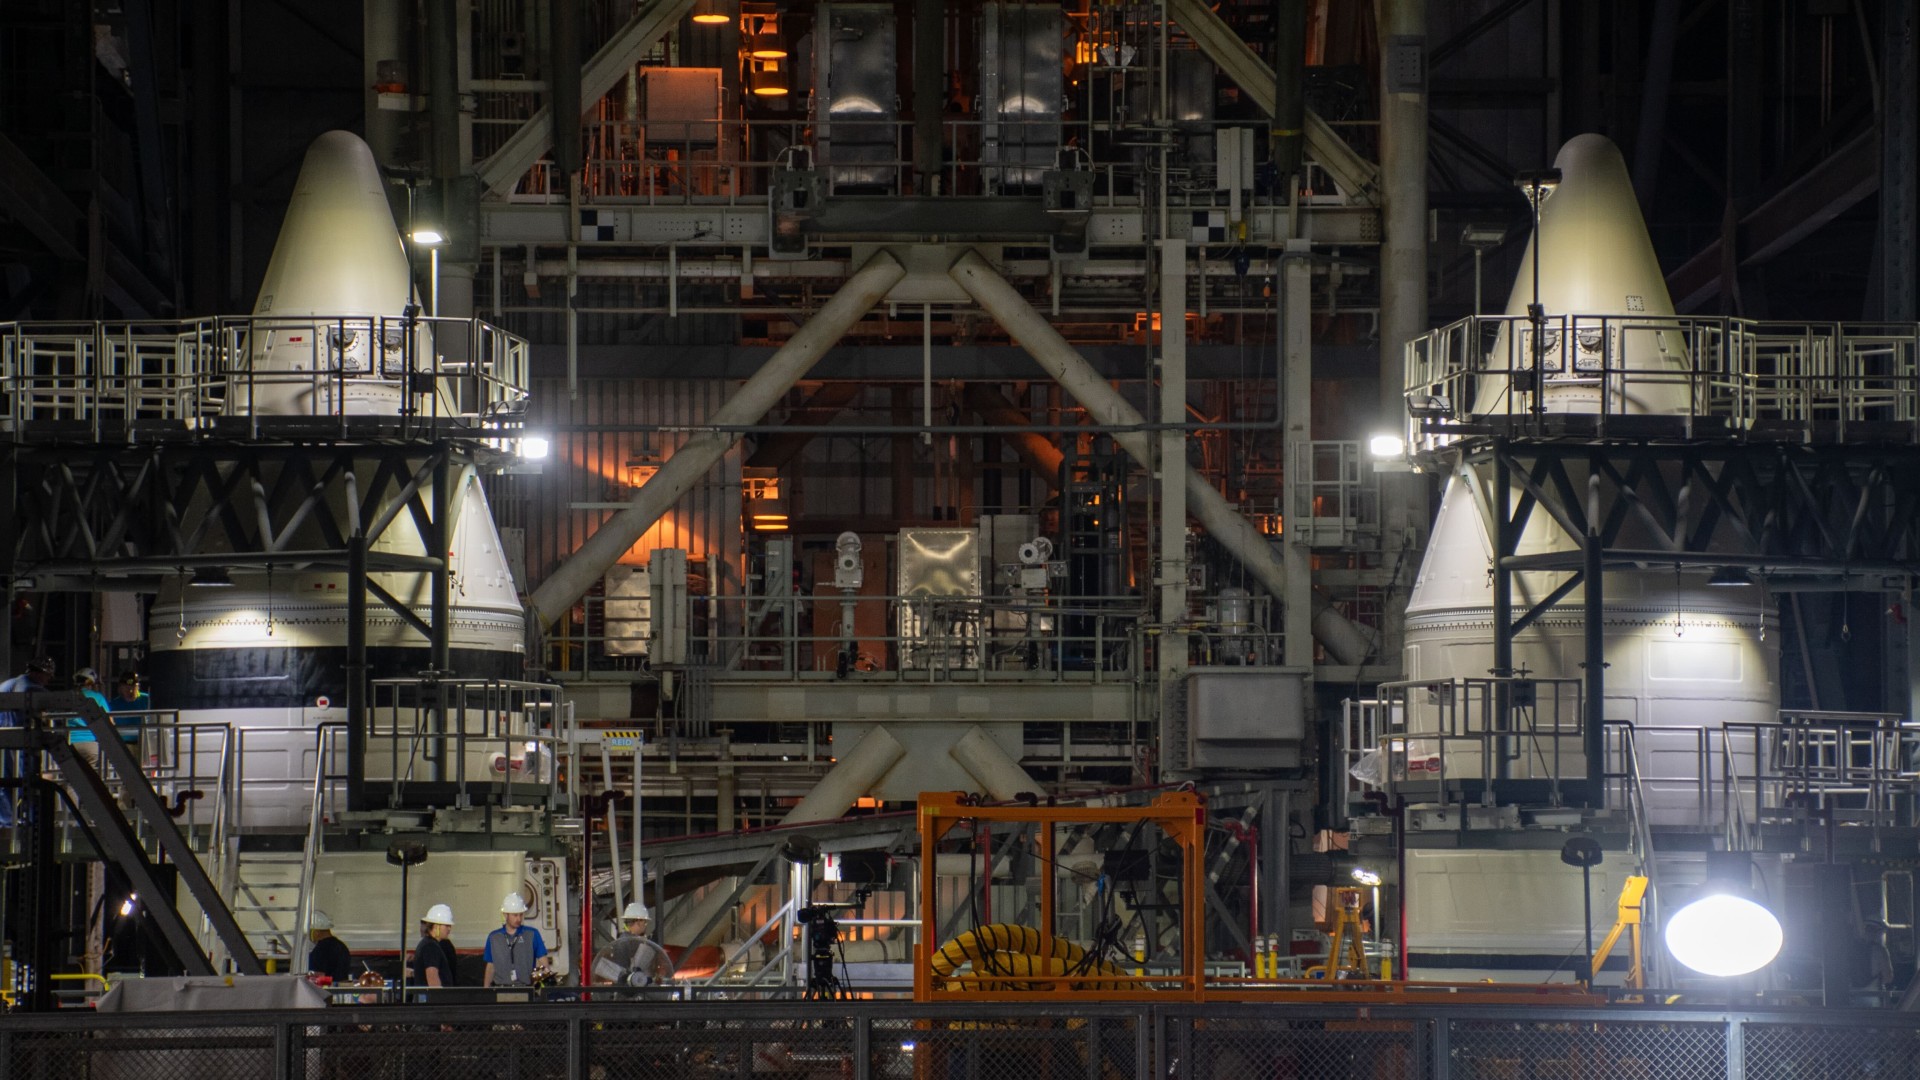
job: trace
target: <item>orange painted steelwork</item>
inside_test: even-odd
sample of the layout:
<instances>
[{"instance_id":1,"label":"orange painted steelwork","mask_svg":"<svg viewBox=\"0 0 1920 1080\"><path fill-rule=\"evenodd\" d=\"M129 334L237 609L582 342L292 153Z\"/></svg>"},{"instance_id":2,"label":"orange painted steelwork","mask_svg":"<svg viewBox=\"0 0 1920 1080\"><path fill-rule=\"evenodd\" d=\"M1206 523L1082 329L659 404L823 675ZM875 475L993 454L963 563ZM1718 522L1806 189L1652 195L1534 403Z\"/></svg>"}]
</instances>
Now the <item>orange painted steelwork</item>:
<instances>
[{"instance_id":1,"label":"orange painted steelwork","mask_svg":"<svg viewBox=\"0 0 1920 1080\"><path fill-rule=\"evenodd\" d=\"M952 792L922 793L918 811L920 846L925 870L921 876L921 929L915 948L914 994L916 1000L1031 1001L1038 999L1107 1000L1201 1000L1204 989L1204 892L1202 859L1206 818L1205 800L1194 792L1181 791L1164 794L1142 807L967 806L965 794ZM1080 975L1025 975L1019 981L1032 989L1002 989L1005 980L994 980L977 989L934 976L931 965L934 951L939 948L935 874L930 871L939 844L954 828L968 822L1040 825L1039 855L1044 872L1039 874L1042 952L1050 945L1055 908L1054 826L1107 823L1155 825L1179 846L1181 853L1181 971L1176 975L1117 977L1109 972Z\"/></svg>"}]
</instances>

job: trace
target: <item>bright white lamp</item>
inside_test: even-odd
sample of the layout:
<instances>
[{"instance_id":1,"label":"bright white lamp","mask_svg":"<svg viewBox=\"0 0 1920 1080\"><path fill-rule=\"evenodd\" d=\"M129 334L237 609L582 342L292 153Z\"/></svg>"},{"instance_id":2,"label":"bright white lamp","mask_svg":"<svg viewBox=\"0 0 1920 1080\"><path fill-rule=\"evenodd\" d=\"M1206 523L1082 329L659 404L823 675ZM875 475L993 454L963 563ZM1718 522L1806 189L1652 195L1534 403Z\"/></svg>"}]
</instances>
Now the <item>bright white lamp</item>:
<instances>
[{"instance_id":1,"label":"bright white lamp","mask_svg":"<svg viewBox=\"0 0 1920 1080\"><path fill-rule=\"evenodd\" d=\"M1725 894L1708 895L1685 906L1670 917L1663 936L1669 952L1689 969L1710 976L1729 977L1747 974L1762 968L1777 956L1783 944L1783 932L1778 919L1766 908L1750 900Z\"/></svg>"},{"instance_id":2,"label":"bright white lamp","mask_svg":"<svg viewBox=\"0 0 1920 1080\"><path fill-rule=\"evenodd\" d=\"M1369 451L1373 457L1383 459L1398 458L1404 454L1406 447L1404 439L1396 434L1381 433L1371 436L1369 443Z\"/></svg>"},{"instance_id":3,"label":"bright white lamp","mask_svg":"<svg viewBox=\"0 0 1920 1080\"><path fill-rule=\"evenodd\" d=\"M551 447L550 440L544 436L538 435L527 435L520 440L520 457L529 460L542 460L549 456Z\"/></svg>"}]
</instances>

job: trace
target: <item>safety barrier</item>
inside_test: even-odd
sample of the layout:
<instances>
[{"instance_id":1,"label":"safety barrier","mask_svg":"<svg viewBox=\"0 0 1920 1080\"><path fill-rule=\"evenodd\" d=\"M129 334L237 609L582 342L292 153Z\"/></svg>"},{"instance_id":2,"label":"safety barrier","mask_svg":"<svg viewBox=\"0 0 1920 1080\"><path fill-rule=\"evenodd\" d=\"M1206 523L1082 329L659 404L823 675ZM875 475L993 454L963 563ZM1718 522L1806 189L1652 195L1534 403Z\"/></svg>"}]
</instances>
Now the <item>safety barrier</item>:
<instances>
[{"instance_id":1,"label":"safety barrier","mask_svg":"<svg viewBox=\"0 0 1920 1080\"><path fill-rule=\"evenodd\" d=\"M1839 1010L1758 1011L1651 1009L1561 1010L1479 1007L1324 1008L1217 1005L1194 1007L1036 1005L992 1008L840 1003L624 1003L369 1007L279 1012L17 1015L0 1020L0 1067L9 1078L128 1077L156 1080L239 1078L397 1080L739 1076L834 1077L843 1080L1250 1080L1275 1077L1402 1077L1432 1080L1539 1077L1833 1078L1908 1075L1920 1053L1920 1022L1902 1014Z\"/></svg>"}]
</instances>

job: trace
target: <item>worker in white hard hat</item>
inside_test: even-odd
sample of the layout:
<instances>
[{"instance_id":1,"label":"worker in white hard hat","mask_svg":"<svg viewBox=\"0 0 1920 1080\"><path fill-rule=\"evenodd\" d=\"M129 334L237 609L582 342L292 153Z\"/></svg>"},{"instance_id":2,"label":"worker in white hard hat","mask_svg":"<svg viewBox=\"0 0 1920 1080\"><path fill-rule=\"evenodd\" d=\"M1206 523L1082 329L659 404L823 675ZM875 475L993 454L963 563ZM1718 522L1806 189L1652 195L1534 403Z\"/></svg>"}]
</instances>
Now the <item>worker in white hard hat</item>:
<instances>
[{"instance_id":1,"label":"worker in white hard hat","mask_svg":"<svg viewBox=\"0 0 1920 1080\"><path fill-rule=\"evenodd\" d=\"M484 967L482 986L533 986L536 977L545 975L551 965L548 950L538 929L522 925L529 905L519 892L511 892L504 897L501 907L503 926L494 930L488 935L483 953Z\"/></svg>"},{"instance_id":2,"label":"worker in white hard hat","mask_svg":"<svg viewBox=\"0 0 1920 1080\"><path fill-rule=\"evenodd\" d=\"M651 913L644 903L636 901L626 905L620 919L625 931L617 936L607 950L595 958L593 967L594 981L600 984L644 986L670 982L674 966L664 948L647 937L651 922Z\"/></svg>"},{"instance_id":3,"label":"worker in white hard hat","mask_svg":"<svg viewBox=\"0 0 1920 1080\"><path fill-rule=\"evenodd\" d=\"M333 922L325 911L315 908L309 918L309 937L312 944L308 959L308 973L313 976L324 975L335 985L345 985L353 979L351 952L344 942L333 934Z\"/></svg>"},{"instance_id":4,"label":"worker in white hard hat","mask_svg":"<svg viewBox=\"0 0 1920 1080\"><path fill-rule=\"evenodd\" d=\"M454 921L449 904L434 904L420 920L422 936L409 963L409 983L414 986L438 988L454 985L455 952L449 938Z\"/></svg>"}]
</instances>

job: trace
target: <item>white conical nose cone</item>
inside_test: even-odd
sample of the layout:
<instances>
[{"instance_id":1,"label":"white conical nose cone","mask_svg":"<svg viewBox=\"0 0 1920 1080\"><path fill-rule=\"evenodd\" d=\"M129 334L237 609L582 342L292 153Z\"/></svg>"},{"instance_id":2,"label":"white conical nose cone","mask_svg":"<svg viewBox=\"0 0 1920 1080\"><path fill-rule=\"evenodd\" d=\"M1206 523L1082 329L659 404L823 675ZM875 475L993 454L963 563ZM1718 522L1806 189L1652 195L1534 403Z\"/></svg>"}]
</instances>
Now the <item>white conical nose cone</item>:
<instances>
[{"instance_id":1,"label":"white conical nose cone","mask_svg":"<svg viewBox=\"0 0 1920 1080\"><path fill-rule=\"evenodd\" d=\"M1582 134L1566 143L1554 161L1562 180L1541 205L1539 236L1530 239L1505 313L1523 319L1532 300L1532 264L1537 252L1541 253L1540 300L1550 315L1579 314L1673 318L1673 305L1620 152L1610 140L1599 134Z\"/></svg>"},{"instance_id":2,"label":"white conical nose cone","mask_svg":"<svg viewBox=\"0 0 1920 1080\"><path fill-rule=\"evenodd\" d=\"M254 314L274 317L313 315L401 316L411 294L408 260L373 153L363 140L348 131L330 131L318 137L307 152L255 305Z\"/></svg>"},{"instance_id":3,"label":"white conical nose cone","mask_svg":"<svg viewBox=\"0 0 1920 1080\"><path fill-rule=\"evenodd\" d=\"M1687 413L1691 399L1684 342L1673 329L1674 309L1621 153L1609 139L1597 134L1582 134L1566 143L1554 161L1562 179L1541 204L1538 233L1530 238L1506 310L1509 330L1523 327L1535 298L1534 260L1539 259L1538 297L1549 323L1541 341L1546 381L1544 408L1552 412L1598 412L1602 404L1601 371L1629 373L1608 379L1604 403L1607 413ZM1490 369L1532 369L1532 333L1501 331L1487 365ZM1509 408L1505 378L1484 381L1476 412L1522 412L1530 407L1530 395L1515 391Z\"/></svg>"},{"instance_id":4,"label":"white conical nose cone","mask_svg":"<svg viewBox=\"0 0 1920 1080\"><path fill-rule=\"evenodd\" d=\"M395 414L406 404L405 373L430 366L434 347L423 323L407 323L404 312L413 296L408 255L391 212L380 173L368 145L350 132L332 131L321 135L308 150L256 303L245 364L229 372L228 412L284 415ZM411 354L406 338L412 325Z\"/></svg>"}]
</instances>

